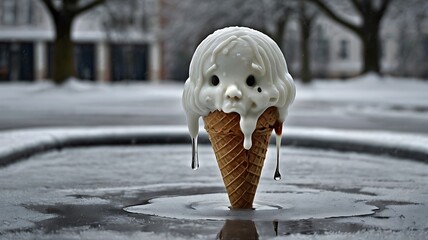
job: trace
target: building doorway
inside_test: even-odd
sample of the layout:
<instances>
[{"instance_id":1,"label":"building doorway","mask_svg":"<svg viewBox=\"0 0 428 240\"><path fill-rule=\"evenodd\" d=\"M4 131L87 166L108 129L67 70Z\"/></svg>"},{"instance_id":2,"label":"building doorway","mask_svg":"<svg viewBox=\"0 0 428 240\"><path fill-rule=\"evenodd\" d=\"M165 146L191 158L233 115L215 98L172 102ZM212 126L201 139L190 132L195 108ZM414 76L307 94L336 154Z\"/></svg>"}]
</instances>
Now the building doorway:
<instances>
[{"instance_id":1,"label":"building doorway","mask_svg":"<svg viewBox=\"0 0 428 240\"><path fill-rule=\"evenodd\" d=\"M148 54L147 45L131 44L112 44L110 49L111 51L111 61L112 81L142 80L143 81L148 79L147 66L147 60Z\"/></svg>"},{"instance_id":2,"label":"building doorway","mask_svg":"<svg viewBox=\"0 0 428 240\"><path fill-rule=\"evenodd\" d=\"M34 48L32 43L6 42L2 42L4 43L0 43L0 81L34 81Z\"/></svg>"}]
</instances>

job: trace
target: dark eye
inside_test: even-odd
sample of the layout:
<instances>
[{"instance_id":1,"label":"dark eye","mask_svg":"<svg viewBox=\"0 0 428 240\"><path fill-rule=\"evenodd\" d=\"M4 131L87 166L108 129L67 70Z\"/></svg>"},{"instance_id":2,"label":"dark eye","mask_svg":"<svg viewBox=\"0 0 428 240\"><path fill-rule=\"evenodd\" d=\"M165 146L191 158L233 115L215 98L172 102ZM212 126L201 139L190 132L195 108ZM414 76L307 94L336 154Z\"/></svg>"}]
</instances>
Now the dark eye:
<instances>
[{"instance_id":1,"label":"dark eye","mask_svg":"<svg viewBox=\"0 0 428 240\"><path fill-rule=\"evenodd\" d=\"M218 85L220 81L219 78L215 75L214 74L211 78L211 83L213 86L217 86Z\"/></svg>"},{"instance_id":2,"label":"dark eye","mask_svg":"<svg viewBox=\"0 0 428 240\"><path fill-rule=\"evenodd\" d=\"M251 76L248 76L246 80L246 84L251 87L253 87L255 85L256 81L254 76L253 75L249 75Z\"/></svg>"}]
</instances>

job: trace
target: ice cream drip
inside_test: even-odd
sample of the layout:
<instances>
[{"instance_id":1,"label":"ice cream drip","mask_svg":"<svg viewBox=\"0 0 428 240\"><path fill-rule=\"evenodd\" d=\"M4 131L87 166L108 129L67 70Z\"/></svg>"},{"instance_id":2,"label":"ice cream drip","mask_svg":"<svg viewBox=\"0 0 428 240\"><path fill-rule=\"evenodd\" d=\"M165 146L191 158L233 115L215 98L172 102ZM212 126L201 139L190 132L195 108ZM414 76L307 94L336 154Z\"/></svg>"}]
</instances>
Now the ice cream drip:
<instances>
[{"instance_id":1,"label":"ice cream drip","mask_svg":"<svg viewBox=\"0 0 428 240\"><path fill-rule=\"evenodd\" d=\"M197 136L192 138L192 158L191 167L193 170L197 170L199 167L198 151L198 147Z\"/></svg>"},{"instance_id":2,"label":"ice cream drip","mask_svg":"<svg viewBox=\"0 0 428 240\"><path fill-rule=\"evenodd\" d=\"M283 124L278 122L277 122L274 127L275 132L276 136L276 167L274 175L274 180L279 181L281 178L280 169L279 171L280 153L280 149L282 137L282 130Z\"/></svg>"},{"instance_id":3,"label":"ice cream drip","mask_svg":"<svg viewBox=\"0 0 428 240\"><path fill-rule=\"evenodd\" d=\"M281 175L279 169L279 162L280 154L281 138L283 136L279 135L276 135L276 169L274 175L274 180L278 180L277 181L281 179Z\"/></svg>"}]
</instances>

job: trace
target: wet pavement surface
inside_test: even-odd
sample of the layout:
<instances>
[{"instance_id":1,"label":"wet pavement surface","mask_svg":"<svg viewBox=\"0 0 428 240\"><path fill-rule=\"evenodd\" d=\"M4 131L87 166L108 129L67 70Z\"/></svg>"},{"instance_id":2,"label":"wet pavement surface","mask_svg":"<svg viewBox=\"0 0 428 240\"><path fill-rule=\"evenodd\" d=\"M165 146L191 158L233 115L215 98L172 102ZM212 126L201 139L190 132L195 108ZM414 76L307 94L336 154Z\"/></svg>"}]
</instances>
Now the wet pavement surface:
<instances>
[{"instance_id":1,"label":"wet pavement surface","mask_svg":"<svg viewBox=\"0 0 428 240\"><path fill-rule=\"evenodd\" d=\"M269 239L277 236L289 239L371 239L375 238L394 239L423 239L428 233L428 164L388 157L359 153L304 149L286 146L281 148L281 164L282 180L274 182L275 156L274 146L269 149L256 197L254 211L229 211L226 195L214 155L209 145L201 145L199 149L201 168L195 171L190 168L190 145L141 145L128 146L77 148L67 148L60 151L52 151L34 156L29 159L0 169L0 188L2 192L0 199L0 239L216 239Z\"/></svg>"}]
</instances>

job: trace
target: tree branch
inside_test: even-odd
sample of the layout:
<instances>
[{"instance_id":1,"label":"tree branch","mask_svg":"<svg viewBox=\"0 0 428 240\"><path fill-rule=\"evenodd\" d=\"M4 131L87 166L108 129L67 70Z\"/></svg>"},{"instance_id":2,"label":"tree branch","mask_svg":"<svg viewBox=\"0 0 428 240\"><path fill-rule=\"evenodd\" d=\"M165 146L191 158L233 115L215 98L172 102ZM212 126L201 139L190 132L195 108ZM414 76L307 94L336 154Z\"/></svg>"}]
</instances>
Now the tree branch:
<instances>
[{"instance_id":1,"label":"tree branch","mask_svg":"<svg viewBox=\"0 0 428 240\"><path fill-rule=\"evenodd\" d=\"M318 17L318 13L314 12L316 13L314 13L309 16L308 17L307 19L311 22L312 22Z\"/></svg>"},{"instance_id":2,"label":"tree branch","mask_svg":"<svg viewBox=\"0 0 428 240\"><path fill-rule=\"evenodd\" d=\"M91 2L86 5L79 8L72 12L74 13L71 13L75 16L76 16L92 8L105 2L105 0L95 0Z\"/></svg>"},{"instance_id":3,"label":"tree branch","mask_svg":"<svg viewBox=\"0 0 428 240\"><path fill-rule=\"evenodd\" d=\"M351 2L356 10L362 15L364 14L364 12L363 8L361 4L362 3L357 0L351 0Z\"/></svg>"},{"instance_id":4,"label":"tree branch","mask_svg":"<svg viewBox=\"0 0 428 240\"><path fill-rule=\"evenodd\" d=\"M53 4L52 0L42 0L42 1L45 5L50 13L54 19L57 17L58 13L58 11Z\"/></svg>"},{"instance_id":5,"label":"tree branch","mask_svg":"<svg viewBox=\"0 0 428 240\"><path fill-rule=\"evenodd\" d=\"M382 0L381 5L378 11L377 10L377 15L378 19L381 19L385 13L387 9L391 2L391 0Z\"/></svg>"},{"instance_id":6,"label":"tree branch","mask_svg":"<svg viewBox=\"0 0 428 240\"><path fill-rule=\"evenodd\" d=\"M328 6L321 0L307 0L310 2L318 6L320 10L324 12L326 15L335 21L340 24L359 35L360 35L361 31L362 31L360 26L349 21L341 17L331 10L329 6Z\"/></svg>"}]
</instances>

